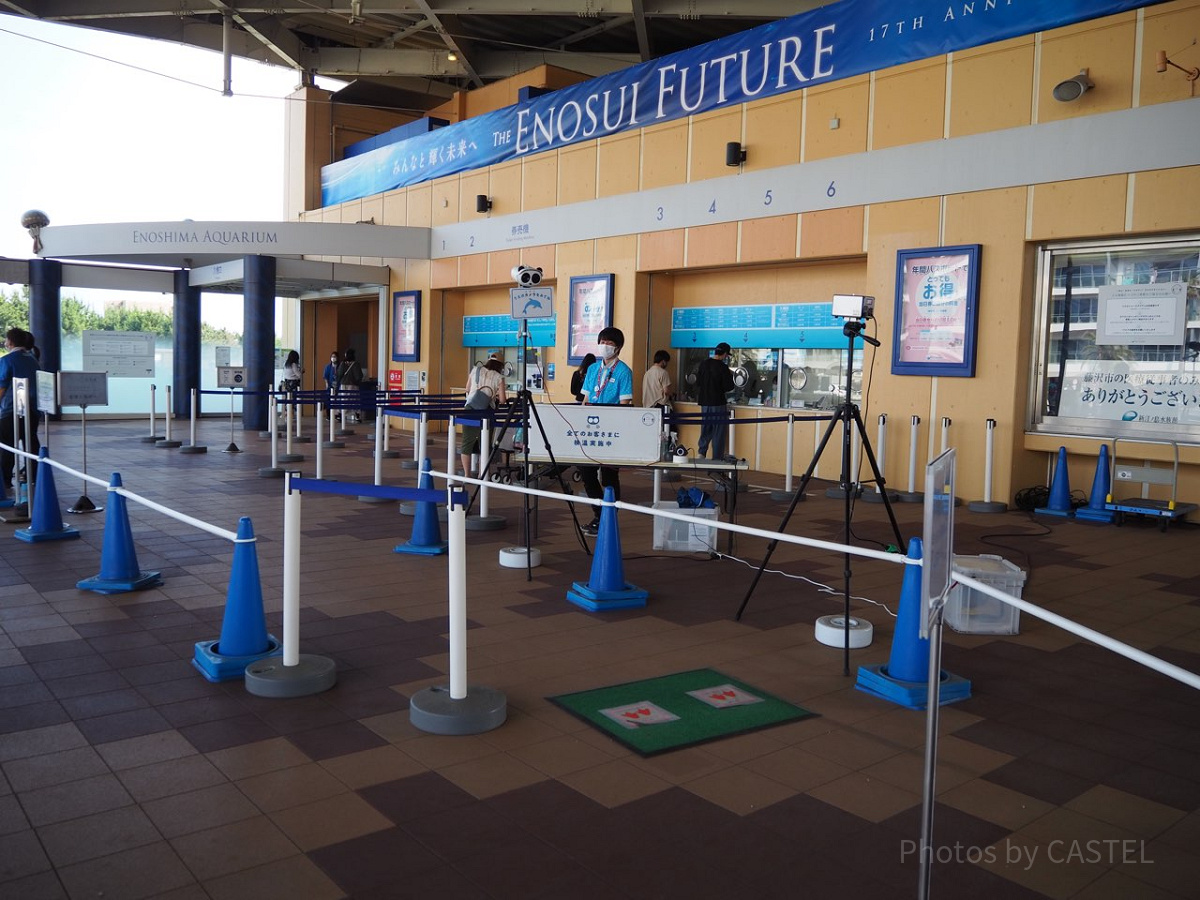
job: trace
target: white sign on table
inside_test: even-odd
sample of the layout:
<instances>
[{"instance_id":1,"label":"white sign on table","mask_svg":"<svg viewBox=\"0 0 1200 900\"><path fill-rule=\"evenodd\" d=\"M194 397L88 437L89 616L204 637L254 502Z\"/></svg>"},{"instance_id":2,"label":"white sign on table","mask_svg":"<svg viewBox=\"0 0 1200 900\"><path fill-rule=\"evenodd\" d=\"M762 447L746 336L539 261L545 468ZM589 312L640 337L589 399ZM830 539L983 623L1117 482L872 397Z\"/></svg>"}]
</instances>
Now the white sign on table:
<instances>
[{"instance_id":1,"label":"white sign on table","mask_svg":"<svg viewBox=\"0 0 1200 900\"><path fill-rule=\"evenodd\" d=\"M644 407L540 404L536 406L539 417L531 416L529 454L530 460L547 461L551 458L545 447L548 440L555 462L560 463L616 465L649 465L660 461L661 452L662 409Z\"/></svg>"}]
</instances>

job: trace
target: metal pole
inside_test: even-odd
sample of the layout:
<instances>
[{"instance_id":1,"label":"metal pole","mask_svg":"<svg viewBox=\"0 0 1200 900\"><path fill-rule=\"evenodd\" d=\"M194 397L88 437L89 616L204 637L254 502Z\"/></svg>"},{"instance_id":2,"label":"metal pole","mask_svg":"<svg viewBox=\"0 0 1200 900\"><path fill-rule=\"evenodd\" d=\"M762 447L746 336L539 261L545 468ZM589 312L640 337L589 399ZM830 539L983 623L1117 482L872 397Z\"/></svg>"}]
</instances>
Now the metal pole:
<instances>
[{"instance_id":1,"label":"metal pole","mask_svg":"<svg viewBox=\"0 0 1200 900\"><path fill-rule=\"evenodd\" d=\"M933 820L936 784L936 768L940 689L940 671L942 647L943 608L939 605L929 634L930 654L929 659L926 718L926 736L924 766L924 778L920 841L919 845L920 861L918 897L922 900L930 898L930 883L933 849Z\"/></svg>"},{"instance_id":2,"label":"metal pole","mask_svg":"<svg viewBox=\"0 0 1200 900\"><path fill-rule=\"evenodd\" d=\"M784 491L790 495L793 490L794 441L794 430L795 418L794 413L789 413L788 418L788 428L786 438L785 465L785 478Z\"/></svg>"},{"instance_id":3,"label":"metal pole","mask_svg":"<svg viewBox=\"0 0 1200 900\"><path fill-rule=\"evenodd\" d=\"M322 404L318 401L316 408L316 471L315 478L319 480L323 479L323 436L322 431L324 420L323 409Z\"/></svg>"},{"instance_id":4,"label":"metal pole","mask_svg":"<svg viewBox=\"0 0 1200 900\"><path fill-rule=\"evenodd\" d=\"M456 484L455 475L457 468L454 437L456 429L455 424L455 419L452 414L448 419L447 447L446 456L446 469L448 478L447 485ZM469 475L469 473L464 472L464 475Z\"/></svg>"},{"instance_id":5,"label":"metal pole","mask_svg":"<svg viewBox=\"0 0 1200 900\"><path fill-rule=\"evenodd\" d=\"M296 666L299 662L299 588L300 564L301 503L302 493L291 488L291 481L294 473L289 472L285 475L283 571L283 661L285 666Z\"/></svg>"},{"instance_id":6,"label":"metal pole","mask_svg":"<svg viewBox=\"0 0 1200 900\"><path fill-rule=\"evenodd\" d=\"M190 444L196 447L197 431L197 418L198 396L197 389L193 388L190 393Z\"/></svg>"},{"instance_id":7,"label":"metal pole","mask_svg":"<svg viewBox=\"0 0 1200 900\"><path fill-rule=\"evenodd\" d=\"M490 457L491 439L491 421L489 417L483 417L481 423L481 438L478 471L478 477L486 482L480 488L479 494L480 502L480 518L486 518L489 514L489 494L486 475L487 470L486 465Z\"/></svg>"},{"instance_id":8,"label":"metal pole","mask_svg":"<svg viewBox=\"0 0 1200 900\"><path fill-rule=\"evenodd\" d=\"M985 457L984 490L984 501L988 503L992 502L992 484L994 457L994 433L996 426L996 420L989 418L986 422Z\"/></svg>"},{"instance_id":9,"label":"metal pole","mask_svg":"<svg viewBox=\"0 0 1200 900\"><path fill-rule=\"evenodd\" d=\"M885 464L886 440L886 414L879 414L877 421L876 461L880 471L883 471ZM882 487L877 481L876 486L876 493L882 493Z\"/></svg>"},{"instance_id":10,"label":"metal pole","mask_svg":"<svg viewBox=\"0 0 1200 900\"><path fill-rule=\"evenodd\" d=\"M165 440L169 442L172 440L172 386L167 384L166 389L166 407L164 415L165 431Z\"/></svg>"},{"instance_id":11,"label":"metal pole","mask_svg":"<svg viewBox=\"0 0 1200 900\"><path fill-rule=\"evenodd\" d=\"M907 490L909 494L914 494L916 490L917 442L919 426L921 421L920 416L912 415L910 421L910 439L908 469L908 479Z\"/></svg>"},{"instance_id":12,"label":"metal pole","mask_svg":"<svg viewBox=\"0 0 1200 900\"><path fill-rule=\"evenodd\" d=\"M948 417L942 417L941 424L941 443L939 453L945 453L948 448L948 433L951 423L951 419Z\"/></svg>"},{"instance_id":13,"label":"metal pole","mask_svg":"<svg viewBox=\"0 0 1200 900\"><path fill-rule=\"evenodd\" d=\"M386 416L378 409L376 414L375 433L374 464L373 481L375 485L382 485L382 468L384 452L386 445Z\"/></svg>"}]
</instances>

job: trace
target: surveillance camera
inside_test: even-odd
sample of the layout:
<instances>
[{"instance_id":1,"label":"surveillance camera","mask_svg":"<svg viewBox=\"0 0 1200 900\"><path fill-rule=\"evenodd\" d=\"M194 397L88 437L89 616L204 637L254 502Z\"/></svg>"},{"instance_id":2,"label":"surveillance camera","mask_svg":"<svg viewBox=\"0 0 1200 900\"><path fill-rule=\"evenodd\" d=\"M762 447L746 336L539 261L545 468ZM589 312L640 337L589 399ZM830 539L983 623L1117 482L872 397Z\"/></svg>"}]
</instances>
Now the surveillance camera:
<instances>
[{"instance_id":1,"label":"surveillance camera","mask_svg":"<svg viewBox=\"0 0 1200 900\"><path fill-rule=\"evenodd\" d=\"M543 270L539 267L532 267L523 265L519 265L512 268L511 273L512 279L516 282L518 286L525 288L537 286L541 283Z\"/></svg>"}]
</instances>

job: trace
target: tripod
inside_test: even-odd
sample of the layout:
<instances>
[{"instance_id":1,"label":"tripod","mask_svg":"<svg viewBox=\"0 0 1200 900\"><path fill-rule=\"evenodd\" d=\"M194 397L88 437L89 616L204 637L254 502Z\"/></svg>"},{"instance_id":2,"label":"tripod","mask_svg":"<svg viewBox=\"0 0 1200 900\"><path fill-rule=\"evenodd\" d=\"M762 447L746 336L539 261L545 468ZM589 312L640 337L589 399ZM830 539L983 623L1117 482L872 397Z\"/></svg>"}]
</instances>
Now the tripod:
<instances>
[{"instance_id":1,"label":"tripod","mask_svg":"<svg viewBox=\"0 0 1200 900\"><path fill-rule=\"evenodd\" d=\"M895 515L884 487L885 481L880 471L858 408L851 400L854 339L859 338L873 346L879 347L879 341L861 332L865 322L858 319L846 319L842 330L848 341L844 398L834 411L821 441L803 475L777 530L782 534L799 503L825 449L840 422L842 429L842 452L840 481L844 499L843 544L849 547L852 503L855 494L853 476L851 472L852 436L851 427L856 428L875 483L880 487L882 497L898 546L902 546L903 542ZM843 621L844 625L843 674L849 676L851 569L851 554L847 551L844 555L844 598ZM772 540L734 619L739 621L779 541Z\"/></svg>"},{"instance_id":2,"label":"tripod","mask_svg":"<svg viewBox=\"0 0 1200 900\"><path fill-rule=\"evenodd\" d=\"M554 473L564 494L571 493L562 475L563 469L556 460L535 402L527 384L528 334L527 319L521 319L521 337L520 377L521 387L517 393L517 403L510 408L489 452L483 471L485 473L490 469L504 436L515 420L524 426L523 456L522 467L524 474L524 481L528 487L530 469L529 450L531 430L531 420L536 422ZM523 497L522 523L525 539L525 549L527 580L532 581L532 533L531 524L533 497L526 493ZM477 485L466 508L471 508L480 489ZM575 513L573 504L568 504L574 519Z\"/></svg>"}]
</instances>

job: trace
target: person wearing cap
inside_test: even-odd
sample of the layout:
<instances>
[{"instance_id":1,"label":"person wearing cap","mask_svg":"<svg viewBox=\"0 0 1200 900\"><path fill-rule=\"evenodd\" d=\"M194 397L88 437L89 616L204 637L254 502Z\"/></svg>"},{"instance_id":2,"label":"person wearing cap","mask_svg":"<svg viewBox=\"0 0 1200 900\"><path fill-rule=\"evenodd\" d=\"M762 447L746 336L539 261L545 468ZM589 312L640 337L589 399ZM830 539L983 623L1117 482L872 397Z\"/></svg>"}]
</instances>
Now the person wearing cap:
<instances>
[{"instance_id":1,"label":"person wearing cap","mask_svg":"<svg viewBox=\"0 0 1200 900\"><path fill-rule=\"evenodd\" d=\"M714 349L712 357L703 361L697 369L695 388L697 401L704 417L697 449L699 457L705 457L711 443L713 460L725 459L728 418L725 396L736 388L728 364L731 348L728 343L720 342Z\"/></svg>"},{"instance_id":2,"label":"person wearing cap","mask_svg":"<svg viewBox=\"0 0 1200 900\"><path fill-rule=\"evenodd\" d=\"M633 395L633 373L629 366L618 358L624 343L623 331L611 326L600 330L598 338L601 359L593 364L585 376L582 389L585 405L632 405ZM603 487L612 487L615 500L620 500L620 488L619 469L614 466L578 466L587 497L603 500ZM598 535L601 507L593 507L594 520L582 528L586 534Z\"/></svg>"}]
</instances>

